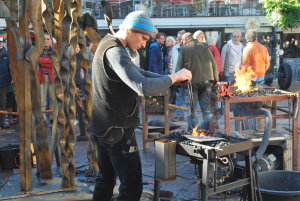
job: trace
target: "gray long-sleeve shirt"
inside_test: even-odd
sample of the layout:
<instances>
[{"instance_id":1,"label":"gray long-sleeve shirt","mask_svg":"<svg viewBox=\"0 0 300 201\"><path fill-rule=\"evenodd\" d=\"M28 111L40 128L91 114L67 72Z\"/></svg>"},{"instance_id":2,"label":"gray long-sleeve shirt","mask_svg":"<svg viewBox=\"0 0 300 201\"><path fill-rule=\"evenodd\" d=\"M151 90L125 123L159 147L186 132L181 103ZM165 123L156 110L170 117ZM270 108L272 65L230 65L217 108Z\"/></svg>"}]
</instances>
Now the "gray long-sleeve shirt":
<instances>
[{"instance_id":1,"label":"gray long-sleeve shirt","mask_svg":"<svg viewBox=\"0 0 300 201\"><path fill-rule=\"evenodd\" d=\"M107 50L106 53L105 61L114 71L118 75L121 80L137 93L144 96L153 95L164 92L172 85L172 81L170 77L165 75L162 75L143 70L137 67L131 60L125 48L119 47L114 47Z\"/></svg>"}]
</instances>

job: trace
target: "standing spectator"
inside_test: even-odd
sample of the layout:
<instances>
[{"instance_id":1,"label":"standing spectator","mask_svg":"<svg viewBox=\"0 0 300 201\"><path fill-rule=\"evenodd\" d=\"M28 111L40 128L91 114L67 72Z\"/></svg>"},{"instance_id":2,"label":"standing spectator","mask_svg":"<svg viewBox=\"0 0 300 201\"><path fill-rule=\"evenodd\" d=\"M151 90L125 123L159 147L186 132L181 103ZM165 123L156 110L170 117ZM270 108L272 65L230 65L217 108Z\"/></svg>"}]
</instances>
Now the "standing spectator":
<instances>
[{"instance_id":1,"label":"standing spectator","mask_svg":"<svg viewBox=\"0 0 300 201\"><path fill-rule=\"evenodd\" d=\"M187 32L184 30L182 30L177 33L176 43L172 48L172 65L173 67L171 71L171 74L175 73L176 68L177 64L178 57L179 53L179 50L182 45L181 41L182 37L183 34Z\"/></svg>"},{"instance_id":2,"label":"standing spectator","mask_svg":"<svg viewBox=\"0 0 300 201\"><path fill-rule=\"evenodd\" d=\"M233 82L234 80L234 74L237 68L241 67L243 51L244 48L241 42L240 43L241 37L241 33L237 31L232 33L232 40L229 40L223 48L221 52L221 65L220 78L228 82Z\"/></svg>"},{"instance_id":3,"label":"standing spectator","mask_svg":"<svg viewBox=\"0 0 300 201\"><path fill-rule=\"evenodd\" d=\"M216 43L214 39L215 38L209 37L207 39L208 48L211 52L216 62L217 67L218 71L218 74L220 74L221 66L221 62L220 53L218 49L215 45Z\"/></svg>"},{"instance_id":4,"label":"standing spectator","mask_svg":"<svg viewBox=\"0 0 300 201\"><path fill-rule=\"evenodd\" d=\"M198 42L206 47L208 46L206 41L205 34L202 30L200 30L196 31L193 35L193 38L198 41Z\"/></svg>"},{"instance_id":5,"label":"standing spectator","mask_svg":"<svg viewBox=\"0 0 300 201\"><path fill-rule=\"evenodd\" d=\"M15 92L14 94L13 84L11 84L8 88L7 95L6 108L8 112L17 112L17 106L15 98ZM15 118L15 115L9 114L8 113L9 125L13 125L17 123L17 119L13 119Z\"/></svg>"},{"instance_id":6,"label":"standing spectator","mask_svg":"<svg viewBox=\"0 0 300 201\"><path fill-rule=\"evenodd\" d=\"M171 74L172 70L173 70L172 55L172 49L173 47L176 43L176 41L174 37L172 36L168 36L166 39L166 53L165 62L166 68L165 66L166 72L166 74Z\"/></svg>"},{"instance_id":7,"label":"standing spectator","mask_svg":"<svg viewBox=\"0 0 300 201\"><path fill-rule=\"evenodd\" d=\"M161 33L158 33L156 36L156 42L152 43L149 48L149 71L160 74L164 75L164 61L163 48L165 41L165 34Z\"/></svg>"},{"instance_id":8,"label":"standing spectator","mask_svg":"<svg viewBox=\"0 0 300 201\"><path fill-rule=\"evenodd\" d=\"M154 28L151 19L142 11L135 11L126 16L123 22L120 26L120 30L114 35L108 34L102 39L96 51L93 63L93 98L91 124L91 130L98 149L98 162L100 170L96 183L93 195L93 200L111 201L117 175L120 180L119 194L117 200L128 201L139 201L142 193L142 174L141 163L134 130L139 125L139 116L137 100L138 94L143 95L153 95L167 90L173 83L185 81L190 82L192 75L188 70L184 69L172 75L162 75L142 70L132 63L131 59L125 49L128 47L134 52L141 47L145 47L146 43L152 33Z\"/></svg>"},{"instance_id":9,"label":"standing spectator","mask_svg":"<svg viewBox=\"0 0 300 201\"><path fill-rule=\"evenodd\" d=\"M42 111L46 110L47 108L47 103L48 101L49 109L53 109L54 92L53 85L53 65L49 55L53 54L53 47L52 42L49 35L47 33L43 36L45 36L44 50L39 59L39 65L38 76L40 84L41 92L41 106ZM50 123L52 123L53 119L53 115L49 115L50 117ZM46 115L44 115L45 121L46 119Z\"/></svg>"},{"instance_id":10,"label":"standing spectator","mask_svg":"<svg viewBox=\"0 0 300 201\"><path fill-rule=\"evenodd\" d=\"M75 83L78 90L79 88L79 94L85 93L84 92L84 84L85 72L81 65L81 61L83 56L82 53L81 49L79 45L78 43L74 51L76 55L77 64L76 66Z\"/></svg>"},{"instance_id":11,"label":"standing spectator","mask_svg":"<svg viewBox=\"0 0 300 201\"><path fill-rule=\"evenodd\" d=\"M171 74L175 73L179 52L182 45L181 40L182 42L182 35L187 32L184 30L182 30L177 33L177 35L176 44L173 46L172 51L172 66ZM184 106L185 104L185 91L184 86L180 86L176 87L175 85L176 91L176 97L175 104L178 106ZM184 121L184 114L183 110L179 109L176 109L176 115L174 119L172 119L173 122L182 121Z\"/></svg>"},{"instance_id":12,"label":"standing spectator","mask_svg":"<svg viewBox=\"0 0 300 201\"><path fill-rule=\"evenodd\" d=\"M151 44L155 42L156 36L158 32L158 29L156 28L154 28L154 32L152 34L150 38L147 42L145 47L144 48L140 48L138 51L140 56L140 67L145 70L148 70L149 68L149 48Z\"/></svg>"},{"instance_id":13,"label":"standing spectator","mask_svg":"<svg viewBox=\"0 0 300 201\"><path fill-rule=\"evenodd\" d=\"M80 98L84 103L85 101L85 91L84 87L85 77L86 72L85 71L82 67L81 64L82 57L83 57L81 49L79 45L78 43L74 51L76 55L77 62L76 65L75 82L78 94ZM80 136L85 136L85 128L83 120L83 112L79 105L77 101L76 102L76 109L77 117L79 124Z\"/></svg>"},{"instance_id":14,"label":"standing spectator","mask_svg":"<svg viewBox=\"0 0 300 201\"><path fill-rule=\"evenodd\" d=\"M9 64L7 51L5 47L6 46L6 42L4 38L0 37L0 109L1 111L5 111L6 109L6 97L9 86L10 86L12 81L9 68ZM5 129L9 128L9 126L5 121L5 116L4 114L0 114L0 127L1 129Z\"/></svg>"},{"instance_id":15,"label":"standing spectator","mask_svg":"<svg viewBox=\"0 0 300 201\"><path fill-rule=\"evenodd\" d=\"M242 60L243 68L248 68L250 67L254 73L253 77L252 75L252 80L257 83L262 83L264 80L264 76L270 65L269 56L267 48L265 47L257 41L257 32L254 30L248 30L245 35L246 40L247 44L244 50Z\"/></svg>"},{"instance_id":16,"label":"standing spectator","mask_svg":"<svg viewBox=\"0 0 300 201\"><path fill-rule=\"evenodd\" d=\"M176 42L175 38L172 36L168 36L166 39L166 43L167 53L165 57L165 69L166 69L165 73L166 75L171 74L172 70L173 70L172 55L172 49ZM176 86L171 86L170 89L169 99L169 103L173 104L174 102L175 104L176 94Z\"/></svg>"},{"instance_id":17,"label":"standing spectator","mask_svg":"<svg viewBox=\"0 0 300 201\"><path fill-rule=\"evenodd\" d=\"M182 41L183 45L179 54L176 71L186 68L192 72L193 78L191 83L193 91L193 103L195 104L190 106L195 108L198 101L202 111L203 123L198 128L209 130L210 128L210 114L209 93L208 91L211 85L211 82L215 82L219 80L218 75L216 64L214 59L210 51L205 47L193 38L191 33L185 33L182 37ZM189 114L188 125L188 129L191 130L198 124L198 120L196 116L193 120Z\"/></svg>"},{"instance_id":18,"label":"standing spectator","mask_svg":"<svg viewBox=\"0 0 300 201\"><path fill-rule=\"evenodd\" d=\"M248 30L245 35L245 38L247 42L246 47L244 48L242 60L241 73L246 72L253 71L252 78L251 78L253 86L263 83L265 74L268 69L270 64L268 51L266 47L265 47L257 41L257 32L254 30ZM244 108L251 104L250 101L249 103L238 103L234 104L232 108L234 116L250 116L254 114L248 110ZM251 130L255 129L256 121L255 119L248 119L244 121L240 120L235 122L236 130L240 130L241 127L246 130Z\"/></svg>"},{"instance_id":19,"label":"standing spectator","mask_svg":"<svg viewBox=\"0 0 300 201\"><path fill-rule=\"evenodd\" d=\"M90 76L90 80L92 77L92 63L94 56L91 50L92 50L93 44L92 42L87 42L86 53L86 55L89 61L89 66L88 75Z\"/></svg>"}]
</instances>

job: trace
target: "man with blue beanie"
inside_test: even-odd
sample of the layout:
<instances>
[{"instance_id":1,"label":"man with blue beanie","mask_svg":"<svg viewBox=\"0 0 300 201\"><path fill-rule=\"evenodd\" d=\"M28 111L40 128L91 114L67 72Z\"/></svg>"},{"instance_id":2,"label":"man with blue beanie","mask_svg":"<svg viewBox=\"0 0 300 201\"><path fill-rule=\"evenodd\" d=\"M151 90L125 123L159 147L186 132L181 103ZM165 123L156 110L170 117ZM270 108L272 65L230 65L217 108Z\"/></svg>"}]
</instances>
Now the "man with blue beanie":
<instances>
[{"instance_id":1,"label":"man with blue beanie","mask_svg":"<svg viewBox=\"0 0 300 201\"><path fill-rule=\"evenodd\" d=\"M114 35L108 34L103 38L99 44L95 54L92 66L93 75L93 101L92 108L91 127L93 138L97 144L99 156L98 161L100 172L96 182L93 198L94 201L111 201L116 177L120 180L119 194L117 200L121 201L139 201L142 193L142 174L140 157L135 137L134 128L138 126L139 122L138 102L137 101L138 94L145 96L156 94L166 91L173 83L185 81L189 82L192 78L190 71L183 69L172 75L161 75L145 71L137 67L132 61L125 48L129 48L133 52L140 48L144 48L154 29L151 19L142 11L136 11L129 14L120 26L120 30Z\"/></svg>"}]
</instances>

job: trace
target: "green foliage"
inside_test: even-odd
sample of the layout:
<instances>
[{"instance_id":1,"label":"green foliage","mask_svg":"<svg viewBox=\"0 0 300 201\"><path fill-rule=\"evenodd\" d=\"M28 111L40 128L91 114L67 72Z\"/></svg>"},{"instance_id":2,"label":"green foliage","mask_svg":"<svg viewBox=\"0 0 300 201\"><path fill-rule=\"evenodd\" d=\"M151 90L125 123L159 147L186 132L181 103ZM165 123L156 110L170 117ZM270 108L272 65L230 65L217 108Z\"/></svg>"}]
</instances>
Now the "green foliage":
<instances>
[{"instance_id":1,"label":"green foliage","mask_svg":"<svg viewBox=\"0 0 300 201\"><path fill-rule=\"evenodd\" d=\"M293 28L297 25L297 21L299 21L300 19L300 5L298 1L299 0L265 0L264 5L264 7L266 11L266 15L267 17L275 26L283 28Z\"/></svg>"}]
</instances>

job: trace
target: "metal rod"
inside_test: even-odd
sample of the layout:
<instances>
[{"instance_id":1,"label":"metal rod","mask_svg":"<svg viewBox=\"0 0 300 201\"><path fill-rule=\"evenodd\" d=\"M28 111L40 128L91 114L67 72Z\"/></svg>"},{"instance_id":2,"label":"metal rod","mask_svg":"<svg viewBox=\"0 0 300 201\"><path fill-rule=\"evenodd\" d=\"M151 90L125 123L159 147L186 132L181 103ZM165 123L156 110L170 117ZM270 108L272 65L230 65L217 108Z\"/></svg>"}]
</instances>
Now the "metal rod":
<instances>
[{"instance_id":1,"label":"metal rod","mask_svg":"<svg viewBox=\"0 0 300 201\"><path fill-rule=\"evenodd\" d=\"M0 110L0 114L6 114L13 115L17 115L20 113L16 112L11 112ZM42 111L42 113L50 113L54 111L52 110L44 110L46 111Z\"/></svg>"},{"instance_id":2,"label":"metal rod","mask_svg":"<svg viewBox=\"0 0 300 201\"><path fill-rule=\"evenodd\" d=\"M261 115L257 116L244 116L234 117L230 117L230 120L238 120L253 119L264 119L265 117ZM273 118L284 119L286 119L290 117L288 116L292 117L292 115L284 114L280 114L276 115L273 115Z\"/></svg>"},{"instance_id":3,"label":"metal rod","mask_svg":"<svg viewBox=\"0 0 300 201\"><path fill-rule=\"evenodd\" d=\"M172 104L168 104L168 107L179 109L188 111L187 110L189 109L186 107L180 106ZM195 109L196 112L201 112L201 109Z\"/></svg>"}]
</instances>

